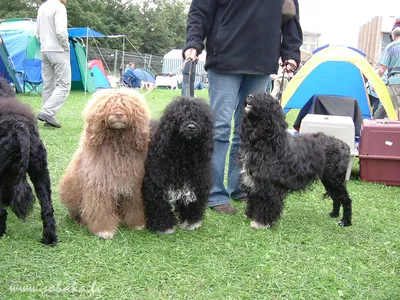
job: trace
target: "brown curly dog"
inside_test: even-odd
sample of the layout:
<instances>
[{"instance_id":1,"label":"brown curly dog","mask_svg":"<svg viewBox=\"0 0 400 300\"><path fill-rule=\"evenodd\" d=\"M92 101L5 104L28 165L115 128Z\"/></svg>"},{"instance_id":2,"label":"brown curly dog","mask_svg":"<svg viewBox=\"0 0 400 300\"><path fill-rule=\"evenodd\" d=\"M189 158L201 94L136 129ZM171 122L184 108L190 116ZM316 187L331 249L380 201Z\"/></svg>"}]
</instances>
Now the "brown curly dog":
<instances>
[{"instance_id":1,"label":"brown curly dog","mask_svg":"<svg viewBox=\"0 0 400 300\"><path fill-rule=\"evenodd\" d=\"M116 90L102 90L95 93L84 109L85 128L80 140L80 144L59 184L59 192L62 203L68 208L71 218L81 225L88 227L91 232L103 239L113 239L119 224L126 224L129 228L142 229L145 222L144 210L141 189L144 173L144 165L148 150L150 113L147 103L137 91L130 89L118 89Z\"/></svg>"}]
</instances>

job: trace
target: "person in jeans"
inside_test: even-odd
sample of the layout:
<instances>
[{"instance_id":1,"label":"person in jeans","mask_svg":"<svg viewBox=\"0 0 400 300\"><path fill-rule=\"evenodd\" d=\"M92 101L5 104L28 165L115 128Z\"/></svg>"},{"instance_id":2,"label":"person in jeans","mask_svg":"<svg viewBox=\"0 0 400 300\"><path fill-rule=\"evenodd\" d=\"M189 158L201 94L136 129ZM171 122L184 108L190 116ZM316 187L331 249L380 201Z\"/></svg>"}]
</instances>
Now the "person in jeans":
<instances>
[{"instance_id":1,"label":"person in jeans","mask_svg":"<svg viewBox=\"0 0 400 300\"><path fill-rule=\"evenodd\" d=\"M231 214L236 213L236 209L231 206L230 199L245 200L246 195L240 188L240 177L237 162L237 154L240 140L239 133L239 127L242 117L244 102L247 96L251 93L265 92L270 80L270 74L277 74L279 57L289 72L293 72L299 63L300 59L300 47L302 43L302 32L299 21L298 8L298 1L294 0L298 14L282 25L282 1L271 0L255 1L231 0L193 0L189 11L186 43L183 48L183 55L185 59L196 60L204 48L205 39L207 52L205 68L208 72L210 105L215 118L214 131L213 176L213 186L210 192L209 206L219 213ZM224 185L226 157L230 148L227 187ZM233 136L230 142L232 118L233 120Z\"/></svg>"},{"instance_id":2,"label":"person in jeans","mask_svg":"<svg viewBox=\"0 0 400 300\"><path fill-rule=\"evenodd\" d=\"M399 120L400 94L400 26L393 29L391 34L393 41L386 47L379 60L379 68L377 73L381 77L387 70L387 81L388 89L391 99L394 108L396 112ZM375 119L381 119L386 118L387 114L382 104L376 111L374 115Z\"/></svg>"},{"instance_id":3,"label":"person in jeans","mask_svg":"<svg viewBox=\"0 0 400 300\"><path fill-rule=\"evenodd\" d=\"M67 0L47 0L38 9L36 36L41 45L43 86L42 97L42 107L40 112L37 117L41 121L48 125L59 128L62 126L55 120L55 115L65 102L69 94L71 87L71 78L70 53L67 26L67 12L65 7Z\"/></svg>"}]
</instances>

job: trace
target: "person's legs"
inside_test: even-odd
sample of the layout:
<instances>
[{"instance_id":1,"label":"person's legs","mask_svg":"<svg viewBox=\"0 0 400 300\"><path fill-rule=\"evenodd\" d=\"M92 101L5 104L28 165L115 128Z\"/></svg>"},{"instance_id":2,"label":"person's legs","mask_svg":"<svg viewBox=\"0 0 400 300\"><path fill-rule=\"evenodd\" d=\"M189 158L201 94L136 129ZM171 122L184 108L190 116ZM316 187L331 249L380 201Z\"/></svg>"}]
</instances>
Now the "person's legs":
<instances>
[{"instance_id":1,"label":"person's legs","mask_svg":"<svg viewBox=\"0 0 400 300\"><path fill-rule=\"evenodd\" d=\"M372 95L369 95L370 105L371 103L372 109L372 114L374 115L379 106L380 101L379 98L376 97Z\"/></svg>"},{"instance_id":2,"label":"person's legs","mask_svg":"<svg viewBox=\"0 0 400 300\"><path fill-rule=\"evenodd\" d=\"M375 119L384 119L387 115L385 110L382 104L381 103L375 112L373 116L374 118Z\"/></svg>"},{"instance_id":3,"label":"person's legs","mask_svg":"<svg viewBox=\"0 0 400 300\"><path fill-rule=\"evenodd\" d=\"M400 96L400 85L388 85L388 89L391 100L395 111L399 119ZM383 105L380 105L376 111L374 115L375 120L376 119L383 119L388 116Z\"/></svg>"},{"instance_id":4,"label":"person's legs","mask_svg":"<svg viewBox=\"0 0 400 300\"><path fill-rule=\"evenodd\" d=\"M50 61L46 52L42 52L42 77L43 81L42 98L42 106L44 106L47 101L50 97L54 90L55 86L54 76L54 72L53 67Z\"/></svg>"},{"instance_id":5,"label":"person's legs","mask_svg":"<svg viewBox=\"0 0 400 300\"><path fill-rule=\"evenodd\" d=\"M42 108L42 112L46 115L54 117L57 112L62 106L65 102L69 94L71 87L71 71L70 64L69 53L65 52L55 52L51 53L46 53L49 59L54 68L55 89Z\"/></svg>"},{"instance_id":6,"label":"person's legs","mask_svg":"<svg viewBox=\"0 0 400 300\"><path fill-rule=\"evenodd\" d=\"M238 199L246 197L246 194L241 190L240 185L240 180L238 164L237 159L237 155L239 147L240 139L240 134L239 130L242 119L244 107L244 103L247 96L252 93L261 93L265 92L267 86L271 80L270 76L266 75L245 75L242 82L239 92L238 97L238 101L234 116L234 131L232 140L231 145L229 161L228 178L228 193L232 199Z\"/></svg>"},{"instance_id":7,"label":"person's legs","mask_svg":"<svg viewBox=\"0 0 400 300\"><path fill-rule=\"evenodd\" d=\"M389 92L392 102L394 108L397 116L398 120L400 119L399 106L400 108L400 84L396 84L388 86Z\"/></svg>"},{"instance_id":8,"label":"person's legs","mask_svg":"<svg viewBox=\"0 0 400 300\"><path fill-rule=\"evenodd\" d=\"M242 80L243 75L229 74L221 74L208 70L209 82L209 93L211 109L215 118L214 129L214 151L212 160L213 176L213 185L210 193L209 202L209 206L214 207L216 206L230 203L230 197L224 185L224 180L226 157L230 142L231 126L232 117L236 106L238 94Z\"/></svg>"}]
</instances>

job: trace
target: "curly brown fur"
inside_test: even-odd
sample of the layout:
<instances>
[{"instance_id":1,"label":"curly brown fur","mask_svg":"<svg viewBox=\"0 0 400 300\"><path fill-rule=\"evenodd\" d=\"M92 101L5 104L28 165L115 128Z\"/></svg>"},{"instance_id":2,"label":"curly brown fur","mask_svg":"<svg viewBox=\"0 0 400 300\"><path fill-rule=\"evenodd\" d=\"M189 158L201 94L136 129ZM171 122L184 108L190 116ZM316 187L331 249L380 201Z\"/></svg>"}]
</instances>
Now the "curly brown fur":
<instances>
[{"instance_id":1,"label":"curly brown fur","mask_svg":"<svg viewBox=\"0 0 400 300\"><path fill-rule=\"evenodd\" d=\"M29 106L21 103L14 98L7 99L1 97L0 106L0 237L6 233L6 222L7 214L6 207L10 207L16 216L24 220L33 207L34 199L32 189L27 180L27 173L32 183L41 206L41 215L43 223L43 237L41 242L48 245L54 245L57 243L56 226L51 198L51 185L49 173L47 166L47 152L39 136L36 120L35 116Z\"/></svg>"},{"instance_id":2,"label":"curly brown fur","mask_svg":"<svg viewBox=\"0 0 400 300\"><path fill-rule=\"evenodd\" d=\"M70 163L59 185L59 190L61 201L69 210L71 218L81 225L87 226L91 232L102 238L112 238L115 234L117 228L121 223L126 225L130 228L137 228L144 225L145 221L141 187L144 174L144 165L148 150L150 113L147 104L143 98L137 91L129 89L119 89L117 90L103 90L96 92L84 110L85 128L81 138L79 146Z\"/></svg>"},{"instance_id":3,"label":"curly brown fur","mask_svg":"<svg viewBox=\"0 0 400 300\"><path fill-rule=\"evenodd\" d=\"M211 183L211 159L213 148L213 120L210 108L204 100L197 98L178 97L166 107L160 120L152 122L151 140L148 158L146 162L146 171L143 186L143 192L147 225L148 230L164 233L172 233L179 220L181 227L187 230L192 230L200 227L207 204Z\"/></svg>"},{"instance_id":4,"label":"curly brown fur","mask_svg":"<svg viewBox=\"0 0 400 300\"><path fill-rule=\"evenodd\" d=\"M283 112L279 103L268 94L248 95L246 102L244 117L241 127L241 144L239 152L239 157L242 168L242 184L248 195L246 215L253 220L252 227L261 228L272 226L278 219L282 212L285 197L289 192L303 189L318 178L322 181L327 193L333 199L333 209L329 216L339 217L340 206L343 206L343 217L339 223L342 227L351 225L352 209L352 204L347 191L345 177L350 157L350 150L347 144L340 140L320 133L292 136L287 133L287 125Z\"/></svg>"}]
</instances>

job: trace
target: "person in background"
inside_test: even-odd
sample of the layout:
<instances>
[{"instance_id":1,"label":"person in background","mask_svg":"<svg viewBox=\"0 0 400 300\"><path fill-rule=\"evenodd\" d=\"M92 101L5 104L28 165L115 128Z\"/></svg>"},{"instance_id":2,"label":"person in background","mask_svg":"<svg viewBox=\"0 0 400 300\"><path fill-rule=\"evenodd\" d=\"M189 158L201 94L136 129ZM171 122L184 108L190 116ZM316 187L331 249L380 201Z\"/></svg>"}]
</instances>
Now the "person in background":
<instances>
[{"instance_id":1,"label":"person in background","mask_svg":"<svg viewBox=\"0 0 400 300\"><path fill-rule=\"evenodd\" d=\"M372 115L374 115L379 106L381 105L380 100L373 87L369 81L367 83L367 88L369 99L371 106L372 111ZM386 86L387 82L387 71L386 71L381 78L385 84ZM380 68L375 68L376 73L379 69Z\"/></svg>"},{"instance_id":2,"label":"person in background","mask_svg":"<svg viewBox=\"0 0 400 300\"><path fill-rule=\"evenodd\" d=\"M40 44L42 59L42 76L43 80L42 103L42 107L40 112L37 117L41 121L48 125L58 128L62 126L55 120L55 115L65 102L70 92L71 86L71 78L70 55L69 43L67 27L67 12L65 6L68 0L47 0L38 8L36 36Z\"/></svg>"},{"instance_id":3,"label":"person in background","mask_svg":"<svg viewBox=\"0 0 400 300\"><path fill-rule=\"evenodd\" d=\"M398 19L397 17L393 26L392 30L392 32L395 28L400 27L400 17L398 17ZM389 35L391 43L393 40L392 35Z\"/></svg>"},{"instance_id":4,"label":"person in background","mask_svg":"<svg viewBox=\"0 0 400 300\"><path fill-rule=\"evenodd\" d=\"M215 117L214 130L214 151L212 163L213 173L213 186L210 192L209 204L217 213L228 214L233 214L238 211L230 205L230 199L245 200L247 195L240 189L239 169L237 163L237 155L239 144L239 127L242 117L245 99L249 94L264 92L271 79L269 75L277 73L279 57L281 58L288 72L293 72L298 66L300 59L300 47L302 43L302 30L299 22L298 1L294 0L297 12L293 18L282 24L282 1L271 0L257 1L229 0L193 0L188 14L187 37L182 53L185 59L196 60L203 50L205 39L207 53L205 67L209 77L209 95L211 108ZM228 152L230 148L227 178L227 188L224 184L226 158ZM233 136L230 142L232 117L233 119Z\"/></svg>"},{"instance_id":5,"label":"person in background","mask_svg":"<svg viewBox=\"0 0 400 300\"><path fill-rule=\"evenodd\" d=\"M379 60L379 68L377 72L380 77L387 71L388 90L390 95L393 106L397 114L399 120L400 92L400 27L395 27L391 34L393 41L386 47ZM375 113L374 117L377 119L381 119L386 118L387 114L382 104Z\"/></svg>"},{"instance_id":6,"label":"person in background","mask_svg":"<svg viewBox=\"0 0 400 300\"><path fill-rule=\"evenodd\" d=\"M134 88L140 88L141 86L141 79L132 71L134 70L136 65L135 62L130 62L124 73L124 81L129 87Z\"/></svg>"}]
</instances>

